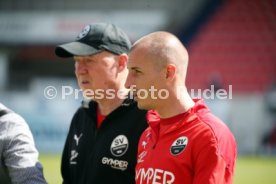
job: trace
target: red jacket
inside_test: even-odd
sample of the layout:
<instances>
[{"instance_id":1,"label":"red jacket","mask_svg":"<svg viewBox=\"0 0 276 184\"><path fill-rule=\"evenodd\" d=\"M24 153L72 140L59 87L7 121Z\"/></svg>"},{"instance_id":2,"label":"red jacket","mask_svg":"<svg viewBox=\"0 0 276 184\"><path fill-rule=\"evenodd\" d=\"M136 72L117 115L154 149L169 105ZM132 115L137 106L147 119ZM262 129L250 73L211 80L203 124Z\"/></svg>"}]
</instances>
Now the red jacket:
<instances>
[{"instance_id":1,"label":"red jacket","mask_svg":"<svg viewBox=\"0 0 276 184\"><path fill-rule=\"evenodd\" d=\"M205 184L231 184L233 181L234 170L237 153L236 142L231 132L223 122L209 112L208 108L204 104L203 100L195 100L195 106L186 112L170 118L164 119L160 119L157 113L150 112L148 121L149 127L143 133L139 141L138 156L136 168L136 184Z\"/></svg>"}]
</instances>

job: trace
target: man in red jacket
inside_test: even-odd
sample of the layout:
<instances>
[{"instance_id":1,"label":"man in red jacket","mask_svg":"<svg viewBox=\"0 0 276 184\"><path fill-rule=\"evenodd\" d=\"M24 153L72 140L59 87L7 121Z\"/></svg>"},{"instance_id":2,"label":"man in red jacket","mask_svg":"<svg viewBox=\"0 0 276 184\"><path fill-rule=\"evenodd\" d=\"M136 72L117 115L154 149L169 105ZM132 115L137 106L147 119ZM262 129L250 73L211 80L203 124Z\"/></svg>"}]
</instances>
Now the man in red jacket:
<instances>
[{"instance_id":1,"label":"man in red jacket","mask_svg":"<svg viewBox=\"0 0 276 184\"><path fill-rule=\"evenodd\" d=\"M155 32L143 37L136 42L131 49L128 65L129 71L126 87L132 88L133 92L133 96L138 103L138 107L142 109L155 110L148 114L148 121L149 127L143 133L140 139L138 150L138 158L136 168L136 184L173 184L228 184L233 183L233 178L237 153L236 142L231 132L225 124L219 119L210 113L202 99L193 100L188 93L185 84L188 62L188 54L186 49L182 44L177 37L167 32Z\"/></svg>"}]
</instances>

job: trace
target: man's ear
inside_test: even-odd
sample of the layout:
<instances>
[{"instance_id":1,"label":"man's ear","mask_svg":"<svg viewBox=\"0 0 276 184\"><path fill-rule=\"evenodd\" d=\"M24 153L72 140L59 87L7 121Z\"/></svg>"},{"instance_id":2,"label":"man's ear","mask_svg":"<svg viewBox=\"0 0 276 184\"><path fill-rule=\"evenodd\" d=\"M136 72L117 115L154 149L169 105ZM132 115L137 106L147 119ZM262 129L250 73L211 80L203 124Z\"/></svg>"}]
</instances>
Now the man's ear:
<instances>
[{"instance_id":1,"label":"man's ear","mask_svg":"<svg viewBox=\"0 0 276 184\"><path fill-rule=\"evenodd\" d=\"M171 81L172 80L175 78L176 74L176 66L173 64L168 64L166 67L166 79Z\"/></svg>"},{"instance_id":2,"label":"man's ear","mask_svg":"<svg viewBox=\"0 0 276 184\"><path fill-rule=\"evenodd\" d=\"M127 67L128 55L124 53L120 55L119 54L118 62L120 71L121 71Z\"/></svg>"}]
</instances>

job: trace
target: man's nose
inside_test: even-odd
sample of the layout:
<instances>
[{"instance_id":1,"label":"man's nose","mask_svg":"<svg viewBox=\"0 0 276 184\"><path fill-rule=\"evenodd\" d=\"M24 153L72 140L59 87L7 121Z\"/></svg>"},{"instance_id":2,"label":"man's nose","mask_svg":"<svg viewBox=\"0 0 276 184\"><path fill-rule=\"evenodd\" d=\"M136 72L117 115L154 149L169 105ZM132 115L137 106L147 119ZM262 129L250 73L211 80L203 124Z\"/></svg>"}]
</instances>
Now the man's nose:
<instances>
[{"instance_id":1,"label":"man's nose","mask_svg":"<svg viewBox=\"0 0 276 184\"><path fill-rule=\"evenodd\" d=\"M85 63L86 62L78 61L75 63L75 72L78 74L84 74L88 71L87 70Z\"/></svg>"}]
</instances>

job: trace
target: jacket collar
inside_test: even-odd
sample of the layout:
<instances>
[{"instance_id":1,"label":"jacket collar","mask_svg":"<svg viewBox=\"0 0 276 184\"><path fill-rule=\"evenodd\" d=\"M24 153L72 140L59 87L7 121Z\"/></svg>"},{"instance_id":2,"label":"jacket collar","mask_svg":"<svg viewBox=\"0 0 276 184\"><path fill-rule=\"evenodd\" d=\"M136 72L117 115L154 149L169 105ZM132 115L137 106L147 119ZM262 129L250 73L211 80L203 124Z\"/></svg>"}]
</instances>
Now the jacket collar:
<instances>
[{"instance_id":1,"label":"jacket collar","mask_svg":"<svg viewBox=\"0 0 276 184\"><path fill-rule=\"evenodd\" d=\"M204 103L204 99L193 99L195 103L195 105L187 111L177 115L169 118L161 119L158 113L157 112L152 110L148 111L147 116L147 120L149 125L158 137L176 130L185 125L186 124L193 122L193 121L198 119L197 117L197 113L205 112L209 111L207 107Z\"/></svg>"}]
</instances>

